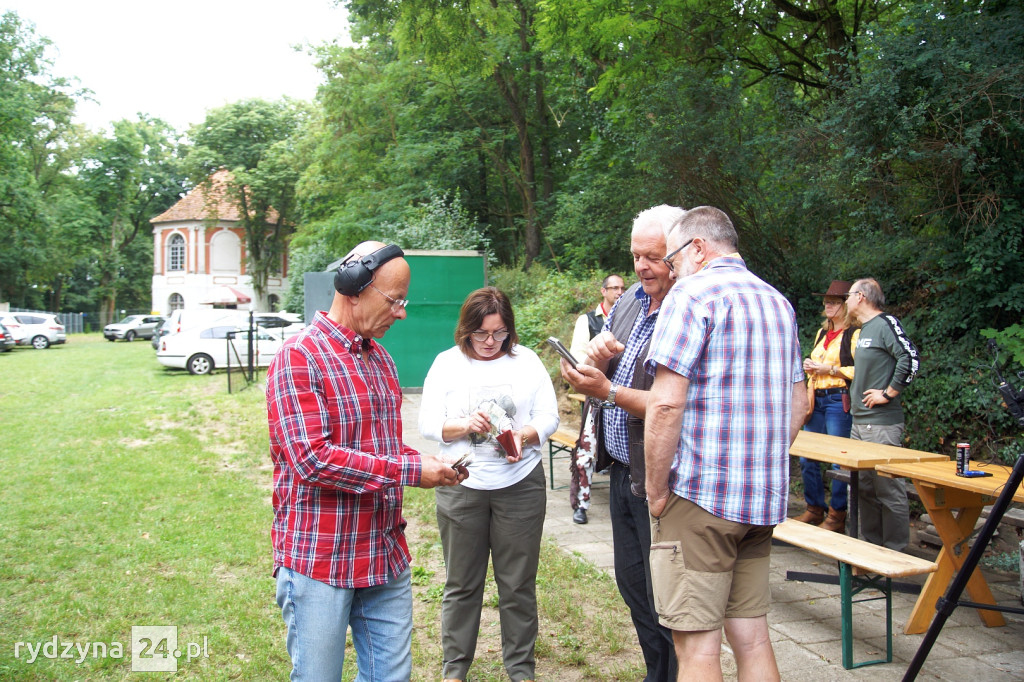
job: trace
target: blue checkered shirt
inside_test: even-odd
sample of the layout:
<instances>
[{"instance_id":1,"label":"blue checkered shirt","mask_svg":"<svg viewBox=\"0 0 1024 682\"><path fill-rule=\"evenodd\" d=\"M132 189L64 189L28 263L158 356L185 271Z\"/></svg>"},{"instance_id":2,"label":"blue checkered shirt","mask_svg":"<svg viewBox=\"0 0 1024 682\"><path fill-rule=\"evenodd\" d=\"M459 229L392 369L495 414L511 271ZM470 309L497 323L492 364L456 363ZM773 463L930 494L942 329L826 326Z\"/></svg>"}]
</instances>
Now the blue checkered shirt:
<instances>
[{"instance_id":1,"label":"blue checkered shirt","mask_svg":"<svg viewBox=\"0 0 1024 682\"><path fill-rule=\"evenodd\" d=\"M789 463L789 436L793 385L804 380L794 310L782 294L749 272L740 257L719 257L698 273L679 280L664 299L645 368L652 373L659 364L687 378L690 383L669 485L672 491L722 519L757 525L775 525L785 520L788 495Z\"/></svg>"},{"instance_id":2,"label":"blue checkered shirt","mask_svg":"<svg viewBox=\"0 0 1024 682\"><path fill-rule=\"evenodd\" d=\"M641 303L641 309L625 345L625 349L615 372L611 378L611 383L622 386L630 386L633 378L633 372L638 355L654 332L659 310L649 314L651 300L641 287L636 289L635 296ZM621 407L602 409L602 424L605 450L616 460L624 464L629 464L629 447L626 423L628 414ZM609 330L617 308L617 303L605 323L604 330Z\"/></svg>"}]
</instances>

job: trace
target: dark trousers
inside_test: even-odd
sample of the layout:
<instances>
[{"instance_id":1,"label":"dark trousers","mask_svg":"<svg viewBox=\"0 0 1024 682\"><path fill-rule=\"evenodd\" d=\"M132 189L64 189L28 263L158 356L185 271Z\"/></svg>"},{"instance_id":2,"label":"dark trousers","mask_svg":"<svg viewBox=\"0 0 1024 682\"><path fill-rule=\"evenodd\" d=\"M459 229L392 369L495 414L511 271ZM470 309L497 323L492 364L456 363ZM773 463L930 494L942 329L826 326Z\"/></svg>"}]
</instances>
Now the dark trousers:
<instances>
[{"instance_id":1,"label":"dark trousers","mask_svg":"<svg viewBox=\"0 0 1024 682\"><path fill-rule=\"evenodd\" d=\"M509 677L512 681L535 679L535 645L538 629L536 580L546 507L546 491L543 467L540 461L526 478L508 487L494 490L476 490L462 486L435 488L437 516L444 552L447 574L441 612L441 638L444 658L443 677L465 680L475 656L487 571L489 554L497 587L503 659Z\"/></svg>"},{"instance_id":2,"label":"dark trousers","mask_svg":"<svg viewBox=\"0 0 1024 682\"><path fill-rule=\"evenodd\" d=\"M674 682L678 673L671 630L660 625L654 604L649 557L651 541L650 518L646 501L631 494L628 468L615 462L610 470L610 509L613 537L615 578L619 591L629 609L647 667L645 682Z\"/></svg>"}]
</instances>

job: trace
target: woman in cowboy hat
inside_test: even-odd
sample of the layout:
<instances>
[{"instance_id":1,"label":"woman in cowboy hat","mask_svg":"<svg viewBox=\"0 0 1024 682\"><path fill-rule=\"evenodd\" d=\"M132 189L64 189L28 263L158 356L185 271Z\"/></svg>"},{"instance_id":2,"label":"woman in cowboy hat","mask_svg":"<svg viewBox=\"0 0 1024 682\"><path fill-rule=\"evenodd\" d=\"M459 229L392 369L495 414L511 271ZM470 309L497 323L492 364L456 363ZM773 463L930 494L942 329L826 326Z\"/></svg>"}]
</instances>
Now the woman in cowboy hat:
<instances>
[{"instance_id":1,"label":"woman in cowboy hat","mask_svg":"<svg viewBox=\"0 0 1024 682\"><path fill-rule=\"evenodd\" d=\"M833 280L825 294L813 294L823 297L824 306L822 327L818 332L810 357L804 360L803 367L808 376L808 401L811 408L808 414L805 430L841 437L849 437L852 424L850 409L849 385L854 375L854 354L860 330L847 313L846 300L851 284L845 281ZM831 498L826 517L823 479L819 462L800 457L806 509L796 520L844 533L847 510L847 483L833 480Z\"/></svg>"}]
</instances>

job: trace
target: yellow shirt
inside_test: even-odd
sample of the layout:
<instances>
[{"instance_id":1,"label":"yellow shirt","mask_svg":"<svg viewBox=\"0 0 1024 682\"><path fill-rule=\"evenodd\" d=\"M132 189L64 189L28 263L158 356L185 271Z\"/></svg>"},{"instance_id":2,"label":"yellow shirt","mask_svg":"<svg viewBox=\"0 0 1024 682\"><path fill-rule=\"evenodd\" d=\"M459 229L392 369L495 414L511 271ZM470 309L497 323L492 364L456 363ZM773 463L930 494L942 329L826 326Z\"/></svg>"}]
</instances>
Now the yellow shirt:
<instances>
[{"instance_id":1,"label":"yellow shirt","mask_svg":"<svg viewBox=\"0 0 1024 682\"><path fill-rule=\"evenodd\" d=\"M847 387L847 380L852 381L854 374L854 366L840 366L840 350L843 335L852 331L847 329L830 343L828 349L824 347L826 336L822 335L821 339L811 352L810 357L812 361L837 368L836 375L822 374L808 374L808 387L814 389L822 389L842 387ZM850 347L851 355L855 353L861 329L853 329Z\"/></svg>"}]
</instances>

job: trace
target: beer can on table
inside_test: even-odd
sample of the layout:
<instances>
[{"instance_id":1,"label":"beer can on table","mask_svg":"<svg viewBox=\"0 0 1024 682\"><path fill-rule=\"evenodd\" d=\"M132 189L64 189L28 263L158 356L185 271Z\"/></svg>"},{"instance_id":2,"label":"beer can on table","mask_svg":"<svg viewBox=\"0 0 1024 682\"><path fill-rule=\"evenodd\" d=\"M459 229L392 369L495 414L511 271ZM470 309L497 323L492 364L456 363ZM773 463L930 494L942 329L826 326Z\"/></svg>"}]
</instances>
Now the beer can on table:
<instances>
[{"instance_id":1,"label":"beer can on table","mask_svg":"<svg viewBox=\"0 0 1024 682\"><path fill-rule=\"evenodd\" d=\"M958 443L956 449L956 473L961 474L969 470L970 460L970 443Z\"/></svg>"}]
</instances>

